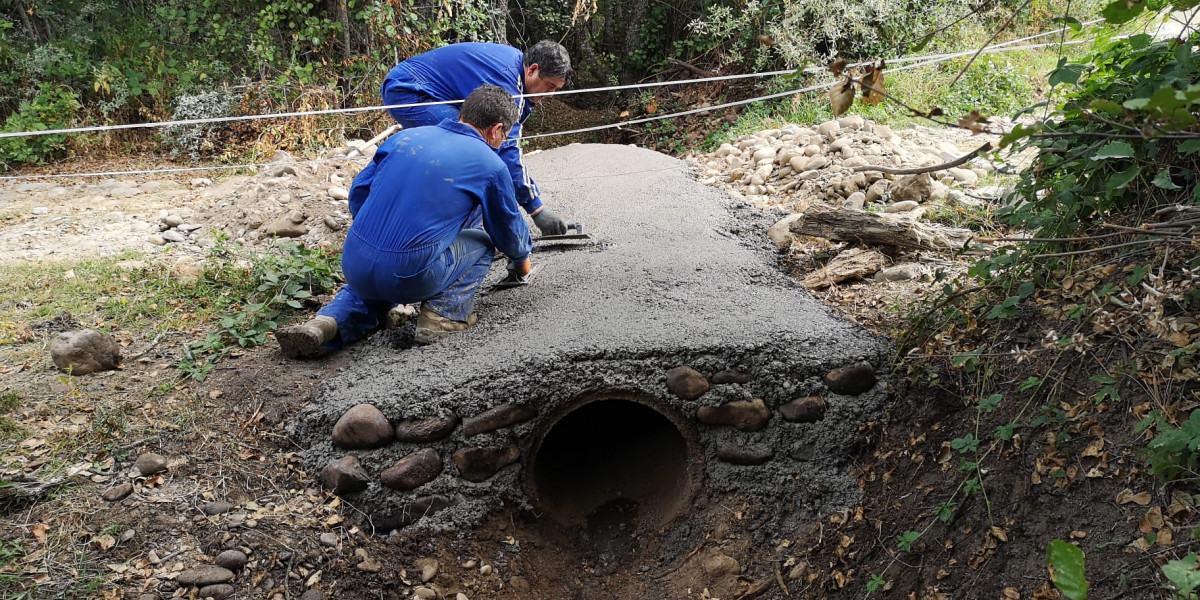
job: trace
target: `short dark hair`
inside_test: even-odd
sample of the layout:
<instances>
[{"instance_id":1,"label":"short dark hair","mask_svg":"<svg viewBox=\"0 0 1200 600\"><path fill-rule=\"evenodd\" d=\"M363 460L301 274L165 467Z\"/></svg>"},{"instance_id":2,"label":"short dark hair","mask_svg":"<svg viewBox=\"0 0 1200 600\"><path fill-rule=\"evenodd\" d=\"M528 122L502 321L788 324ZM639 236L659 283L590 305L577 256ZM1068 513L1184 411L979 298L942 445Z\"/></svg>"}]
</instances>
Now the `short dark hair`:
<instances>
[{"instance_id":1,"label":"short dark hair","mask_svg":"<svg viewBox=\"0 0 1200 600\"><path fill-rule=\"evenodd\" d=\"M482 84L465 99L459 114L459 120L472 125L479 129L485 129L501 121L506 132L512 128L518 118L516 106L512 96L501 87L489 84Z\"/></svg>"},{"instance_id":2,"label":"short dark hair","mask_svg":"<svg viewBox=\"0 0 1200 600\"><path fill-rule=\"evenodd\" d=\"M524 52L524 66L528 67L534 64L539 65L540 77L546 77L568 79L572 72L570 58L566 49L559 43L549 40L542 40Z\"/></svg>"}]
</instances>

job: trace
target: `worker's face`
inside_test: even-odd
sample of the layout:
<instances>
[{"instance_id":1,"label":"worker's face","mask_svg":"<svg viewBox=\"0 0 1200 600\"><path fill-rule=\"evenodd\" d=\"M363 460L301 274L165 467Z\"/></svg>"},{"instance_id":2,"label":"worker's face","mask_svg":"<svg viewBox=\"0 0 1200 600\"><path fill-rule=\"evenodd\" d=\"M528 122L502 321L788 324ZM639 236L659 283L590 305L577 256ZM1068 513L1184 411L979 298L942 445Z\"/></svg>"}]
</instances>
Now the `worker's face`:
<instances>
[{"instance_id":1,"label":"worker's face","mask_svg":"<svg viewBox=\"0 0 1200 600\"><path fill-rule=\"evenodd\" d=\"M542 77L539 65L535 64L525 67L525 93L532 94L552 93L557 91L565 85L565 79L560 77ZM545 96L528 98L531 103L536 104L545 98Z\"/></svg>"}]
</instances>

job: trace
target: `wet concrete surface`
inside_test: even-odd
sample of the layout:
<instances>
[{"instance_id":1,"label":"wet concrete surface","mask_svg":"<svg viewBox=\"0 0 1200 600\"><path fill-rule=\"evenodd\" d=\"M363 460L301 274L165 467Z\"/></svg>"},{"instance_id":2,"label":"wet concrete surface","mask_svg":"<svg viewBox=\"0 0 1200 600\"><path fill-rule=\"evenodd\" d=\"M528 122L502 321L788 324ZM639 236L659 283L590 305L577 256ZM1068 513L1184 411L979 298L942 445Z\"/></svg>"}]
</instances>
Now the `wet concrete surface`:
<instances>
[{"instance_id":1,"label":"wet concrete surface","mask_svg":"<svg viewBox=\"0 0 1200 600\"><path fill-rule=\"evenodd\" d=\"M326 383L323 392L289 427L306 448L304 461L314 476L331 460L354 453L373 480L367 490L346 497L369 516L377 531L417 521L417 526L443 531L473 525L501 506L530 507L523 470L548 421L562 416L579 396L611 389L617 397L636 396L676 422L693 446L695 497L728 492L779 498L787 518L810 518L848 506L857 496L857 484L847 476L847 466L860 442L859 427L880 414L887 397L885 372L869 391L850 397L827 390L821 378L834 369L862 362L882 367L888 354L887 342L837 317L783 273L764 231L775 218L748 207L721 191L698 184L688 163L647 150L618 145L572 145L532 155L526 159L550 209L571 221L580 221L593 240L538 248L533 261L542 266L531 285L487 294L477 302L478 326L424 348L411 346L411 331L384 332L350 348L354 365ZM444 439L422 444L396 442L378 449L346 451L333 446L329 433L341 415L357 403L379 407L392 423L408 419L470 417L511 401L526 404L538 413L532 419L498 430L466 437L461 426ZM401 493L380 485L379 474L402 457L426 448L436 449L447 465L438 477L418 489ZM699 407L761 398L773 414L766 428L752 432L694 422ZM500 447L516 444L523 458L481 483L465 482L449 457L465 447ZM731 368L748 375L748 382L716 384L697 400L682 400L665 387L668 369L688 364L708 377ZM822 396L828 406L822 422L788 423L777 413L780 406L804 396ZM760 466L731 464L717 459L718 448L768 448L774 457ZM503 261L496 262L488 284L503 277Z\"/></svg>"}]
</instances>

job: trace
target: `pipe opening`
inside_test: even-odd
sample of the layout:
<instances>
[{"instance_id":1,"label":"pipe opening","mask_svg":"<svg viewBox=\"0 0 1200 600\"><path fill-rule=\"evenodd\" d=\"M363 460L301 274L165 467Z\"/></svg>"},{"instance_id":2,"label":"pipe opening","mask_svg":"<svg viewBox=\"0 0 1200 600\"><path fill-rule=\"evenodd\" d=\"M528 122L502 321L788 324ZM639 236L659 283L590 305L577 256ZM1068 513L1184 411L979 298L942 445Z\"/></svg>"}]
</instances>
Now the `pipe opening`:
<instances>
[{"instance_id":1,"label":"pipe opening","mask_svg":"<svg viewBox=\"0 0 1200 600\"><path fill-rule=\"evenodd\" d=\"M546 433L532 458L532 481L539 508L561 524L591 528L619 523L647 527L657 527L668 522L680 513L691 493L688 444L679 428L663 414L645 404L623 399L604 399L585 404L563 416Z\"/></svg>"}]
</instances>

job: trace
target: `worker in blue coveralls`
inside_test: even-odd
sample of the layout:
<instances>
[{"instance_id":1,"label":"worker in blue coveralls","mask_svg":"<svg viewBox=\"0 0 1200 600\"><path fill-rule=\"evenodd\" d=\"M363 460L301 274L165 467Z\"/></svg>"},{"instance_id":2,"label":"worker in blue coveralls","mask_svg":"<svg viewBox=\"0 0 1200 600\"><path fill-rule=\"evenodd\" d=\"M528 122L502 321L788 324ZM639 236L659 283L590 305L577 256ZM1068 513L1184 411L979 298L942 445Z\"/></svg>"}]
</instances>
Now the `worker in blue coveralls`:
<instances>
[{"instance_id":1,"label":"worker in blue coveralls","mask_svg":"<svg viewBox=\"0 0 1200 600\"><path fill-rule=\"evenodd\" d=\"M563 87L571 72L570 58L565 48L556 42L543 40L523 52L507 45L471 42L454 44L435 49L402 61L387 74L381 89L382 101L389 106L464 100L477 86L485 83L500 86L512 95L553 93ZM543 205L537 185L530 177L522 161L518 140L522 131L522 125L543 96L515 99L519 117L498 152L508 167L515 188L517 201L544 236L567 234L566 222ZM448 103L389 109L389 113L405 128L437 124L445 119L457 119L460 104Z\"/></svg>"},{"instance_id":2,"label":"worker in blue coveralls","mask_svg":"<svg viewBox=\"0 0 1200 600\"><path fill-rule=\"evenodd\" d=\"M353 219L343 249L342 267L346 283L313 320L275 332L283 355L298 358L322 355L363 337L383 323L389 309L396 305L423 302L416 322L416 342L429 343L445 335L465 330L477 323L473 309L476 292L488 272L497 249L510 259L510 268L522 276L530 273L531 235L519 208L508 168L496 152L517 119L517 110L507 89L485 83L467 97L455 119L446 119L435 125L403 130L382 143L371 161L354 179L348 203Z\"/></svg>"}]
</instances>

